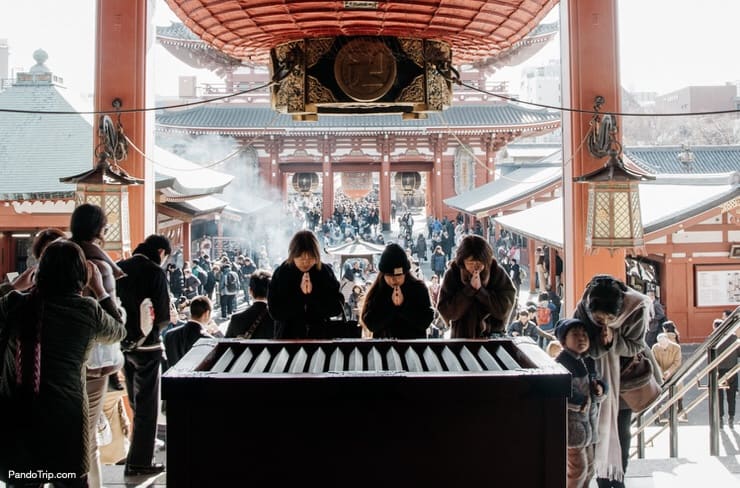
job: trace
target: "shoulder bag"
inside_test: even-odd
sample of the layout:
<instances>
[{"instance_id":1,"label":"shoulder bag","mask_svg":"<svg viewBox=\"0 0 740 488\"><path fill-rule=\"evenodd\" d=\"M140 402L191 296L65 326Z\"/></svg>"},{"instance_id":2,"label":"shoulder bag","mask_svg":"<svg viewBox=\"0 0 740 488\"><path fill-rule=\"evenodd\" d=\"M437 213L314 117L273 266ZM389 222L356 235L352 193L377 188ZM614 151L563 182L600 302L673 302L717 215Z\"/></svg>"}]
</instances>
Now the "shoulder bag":
<instances>
[{"instance_id":1,"label":"shoulder bag","mask_svg":"<svg viewBox=\"0 0 740 488\"><path fill-rule=\"evenodd\" d=\"M242 339L250 339L254 333L261 322L267 314L268 311L266 307L257 317L253 323L247 331L243 334L237 336L237 338Z\"/></svg>"},{"instance_id":2,"label":"shoulder bag","mask_svg":"<svg viewBox=\"0 0 740 488\"><path fill-rule=\"evenodd\" d=\"M653 365L648 356L643 352L639 352L621 368L620 377L620 396L634 413L640 413L650 406L658 397L661 393L661 389L653 373Z\"/></svg>"}]
</instances>

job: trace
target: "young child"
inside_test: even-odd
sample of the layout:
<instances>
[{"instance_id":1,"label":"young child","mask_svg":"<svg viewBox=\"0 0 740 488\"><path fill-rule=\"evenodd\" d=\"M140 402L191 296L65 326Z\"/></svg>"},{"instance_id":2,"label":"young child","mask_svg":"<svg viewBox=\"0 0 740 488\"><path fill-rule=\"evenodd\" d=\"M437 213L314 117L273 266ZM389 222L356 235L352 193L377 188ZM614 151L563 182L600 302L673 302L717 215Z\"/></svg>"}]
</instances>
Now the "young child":
<instances>
[{"instance_id":1,"label":"young child","mask_svg":"<svg viewBox=\"0 0 740 488\"><path fill-rule=\"evenodd\" d=\"M568 427L567 488L587 488L594 473L593 459L598 430L599 404L605 397L606 385L596 374L593 359L582 356L590 347L590 339L585 325L581 320L572 318L559 321L555 330L556 335L563 348L555 360L564 366L572 375L571 395L568 400Z\"/></svg>"}]
</instances>

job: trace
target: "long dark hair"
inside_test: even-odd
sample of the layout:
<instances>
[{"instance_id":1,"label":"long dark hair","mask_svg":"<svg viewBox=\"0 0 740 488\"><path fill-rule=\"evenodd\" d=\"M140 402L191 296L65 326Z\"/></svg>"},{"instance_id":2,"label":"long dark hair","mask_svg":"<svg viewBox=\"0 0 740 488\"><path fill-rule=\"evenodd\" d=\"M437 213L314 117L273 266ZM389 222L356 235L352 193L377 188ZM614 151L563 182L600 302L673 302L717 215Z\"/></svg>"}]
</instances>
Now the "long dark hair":
<instances>
[{"instance_id":1,"label":"long dark hair","mask_svg":"<svg viewBox=\"0 0 740 488\"><path fill-rule=\"evenodd\" d=\"M36 287L41 297L46 298L68 294L74 294L81 293L87 282L87 270L85 258L82 249L75 243L67 240L59 239L47 245L42 255L35 275Z\"/></svg>"},{"instance_id":2,"label":"long dark hair","mask_svg":"<svg viewBox=\"0 0 740 488\"><path fill-rule=\"evenodd\" d=\"M75 208L71 217L70 223L71 239L76 242L91 242L97 239L104 243L104 230L107 224L107 218L102 208L97 205L86 203Z\"/></svg>"},{"instance_id":3,"label":"long dark hair","mask_svg":"<svg viewBox=\"0 0 740 488\"><path fill-rule=\"evenodd\" d=\"M597 275L592 278L587 286L587 291L586 295L588 312L600 311L614 315L618 315L623 307L624 295L627 291L627 287L620 281L610 275Z\"/></svg>"},{"instance_id":4,"label":"long dark hair","mask_svg":"<svg viewBox=\"0 0 740 488\"><path fill-rule=\"evenodd\" d=\"M485 264L486 268L489 268L493 260L493 250L490 244L482 237L477 235L472 234L464 237L461 241L456 251L455 262L460 268L464 267L464 261L470 257Z\"/></svg>"},{"instance_id":5,"label":"long dark hair","mask_svg":"<svg viewBox=\"0 0 740 488\"><path fill-rule=\"evenodd\" d=\"M306 253L310 255L316 259L315 269L321 269L321 255L318 241L313 232L306 230L296 232L289 243L288 256L285 261L292 264L295 259Z\"/></svg>"},{"instance_id":6,"label":"long dark hair","mask_svg":"<svg viewBox=\"0 0 740 488\"><path fill-rule=\"evenodd\" d=\"M386 283L384 276L387 274L379 271L374 281L366 291L359 316L360 323L365 326L364 319L365 311L369 306L373 306L373 304L376 299L376 295L378 295L384 290L393 288ZM420 282L422 281L414 275L410 270L405 273L405 279L404 284L415 281Z\"/></svg>"},{"instance_id":7,"label":"long dark hair","mask_svg":"<svg viewBox=\"0 0 740 488\"><path fill-rule=\"evenodd\" d=\"M76 243L62 239L58 239L48 244L43 251L35 276L36 285L25 298L25 305L20 311L20 328L15 356L16 385L23 394L38 395L41 381L41 343L46 300L52 298L72 294L80 294L87 281L87 266L82 250Z\"/></svg>"}]
</instances>

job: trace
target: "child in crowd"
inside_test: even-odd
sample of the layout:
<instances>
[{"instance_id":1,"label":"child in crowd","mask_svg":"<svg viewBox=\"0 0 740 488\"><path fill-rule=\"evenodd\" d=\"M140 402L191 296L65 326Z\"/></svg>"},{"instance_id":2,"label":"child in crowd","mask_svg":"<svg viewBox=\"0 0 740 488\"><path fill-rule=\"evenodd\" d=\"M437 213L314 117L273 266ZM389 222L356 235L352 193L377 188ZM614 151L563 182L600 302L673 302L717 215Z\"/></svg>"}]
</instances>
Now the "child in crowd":
<instances>
[{"instance_id":1,"label":"child in crowd","mask_svg":"<svg viewBox=\"0 0 740 488\"><path fill-rule=\"evenodd\" d=\"M606 385L596 374L593 358L584 356L590 345L590 339L584 323L578 319L565 319L559 321L555 330L557 338L564 348L555 360L564 366L572 375L571 393L568 402L568 421L567 488L587 488L594 473L594 446L598 440L599 403L605 398Z\"/></svg>"}]
</instances>

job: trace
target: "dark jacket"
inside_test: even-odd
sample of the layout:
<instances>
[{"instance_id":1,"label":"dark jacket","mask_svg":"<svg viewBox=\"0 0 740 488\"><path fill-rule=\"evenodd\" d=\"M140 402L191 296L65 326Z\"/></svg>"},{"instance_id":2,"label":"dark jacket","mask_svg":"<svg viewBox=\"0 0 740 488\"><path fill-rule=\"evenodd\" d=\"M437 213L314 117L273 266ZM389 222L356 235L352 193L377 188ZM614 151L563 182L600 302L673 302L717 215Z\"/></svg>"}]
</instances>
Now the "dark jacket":
<instances>
[{"instance_id":1,"label":"dark jacket","mask_svg":"<svg viewBox=\"0 0 740 488\"><path fill-rule=\"evenodd\" d=\"M510 324L507 331L508 335L513 336L513 333L516 332L518 336L527 336L533 338L536 342L539 336L538 329L535 323L528 320L526 324L522 324L520 320L516 320Z\"/></svg>"},{"instance_id":2,"label":"dark jacket","mask_svg":"<svg viewBox=\"0 0 740 488\"><path fill-rule=\"evenodd\" d=\"M400 288L404 298L402 306L395 306L391 299L393 288L386 284L383 277L379 276L374 284L365 297L366 302L363 307L362 314L362 321L373 333L373 338L417 339L426 337L426 330L434 318L434 311L432 307L429 292L424 282L416 279L411 279L408 272L406 279Z\"/></svg>"},{"instance_id":3,"label":"dark jacket","mask_svg":"<svg viewBox=\"0 0 740 488\"><path fill-rule=\"evenodd\" d=\"M276 339L322 338L324 334L324 326L329 318L341 314L344 301L343 297L339 290L339 284L331 267L323 263L319 270L315 266L308 271L312 284L312 293L307 295L302 293L300 287L303 274L292 262L284 262L274 271L268 291L268 311L276 323Z\"/></svg>"},{"instance_id":4,"label":"dark jacket","mask_svg":"<svg viewBox=\"0 0 740 488\"><path fill-rule=\"evenodd\" d=\"M568 399L568 418L567 443L569 448L579 448L598 443L598 423L600 404L606 397L607 385L597 376L593 359L589 357L579 357L567 350L562 350L555 360L562 365L572 374L571 393ZM603 391L601 395L595 395L595 382L602 386Z\"/></svg>"},{"instance_id":5,"label":"dark jacket","mask_svg":"<svg viewBox=\"0 0 740 488\"><path fill-rule=\"evenodd\" d=\"M470 273L453 262L445 274L442 283L438 305L438 309L443 318L451 325L451 338L467 338L486 337L493 333L504 333L506 323L513 307L516 295L516 290L511 280L504 269L495 260L483 271L489 276L481 275L482 287L476 291L470 284Z\"/></svg>"},{"instance_id":6,"label":"dark jacket","mask_svg":"<svg viewBox=\"0 0 740 488\"><path fill-rule=\"evenodd\" d=\"M663 305L656 299L652 302L653 310L653 316L649 324L645 337L645 341L648 347L650 348L657 343L657 337L663 330L662 325L667 319Z\"/></svg>"},{"instance_id":7,"label":"dark jacket","mask_svg":"<svg viewBox=\"0 0 740 488\"><path fill-rule=\"evenodd\" d=\"M174 366L192 347L199 338L208 338L213 337L205 331L200 323L193 321L188 321L183 325L172 328L164 335L164 345L169 367Z\"/></svg>"},{"instance_id":8,"label":"dark jacket","mask_svg":"<svg viewBox=\"0 0 740 488\"><path fill-rule=\"evenodd\" d=\"M262 316L260 322L250 338L255 339L273 339L275 335L274 321L267 311L267 304L264 302L256 301L253 305L242 312L238 313L232 315L225 336L227 338L233 338L245 334L252 326L257 318Z\"/></svg>"},{"instance_id":9,"label":"dark jacket","mask_svg":"<svg viewBox=\"0 0 740 488\"><path fill-rule=\"evenodd\" d=\"M116 281L118 295L127 314L126 326L128 333L124 342L136 341L140 335L140 305L145 298L150 298L154 309L154 327L140 347L145 349L161 348L161 330L169 324L170 316L170 300L167 281L164 272L158 265L142 254L136 254L130 258L118 262L119 267L128 275Z\"/></svg>"},{"instance_id":10,"label":"dark jacket","mask_svg":"<svg viewBox=\"0 0 740 488\"><path fill-rule=\"evenodd\" d=\"M444 254L436 253L436 252L431 255L431 267L432 271L438 274L443 274L445 270L446 264L446 257Z\"/></svg>"},{"instance_id":11,"label":"dark jacket","mask_svg":"<svg viewBox=\"0 0 740 488\"><path fill-rule=\"evenodd\" d=\"M123 324L114 320L93 298L71 294L44 300L41 333L39 394L32 398L12 392L7 396L0 392L0 430L3 440L0 444L0 480L8 476L8 469L23 471L41 469L49 473L86 473L88 469L87 405L84 375L84 365L95 341L108 344L121 340L125 334ZM13 292L0 299L0 336L10 332L11 338L1 360L5 366L0 369L10 376L2 375L0 383L14 385L16 376L14 359L17 348L17 334L29 295Z\"/></svg>"}]
</instances>

